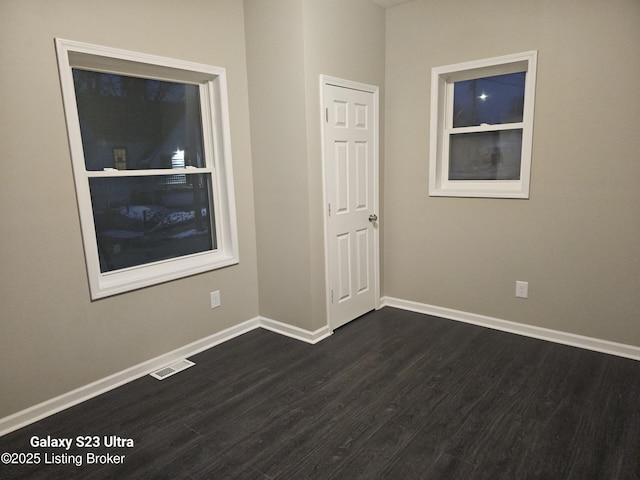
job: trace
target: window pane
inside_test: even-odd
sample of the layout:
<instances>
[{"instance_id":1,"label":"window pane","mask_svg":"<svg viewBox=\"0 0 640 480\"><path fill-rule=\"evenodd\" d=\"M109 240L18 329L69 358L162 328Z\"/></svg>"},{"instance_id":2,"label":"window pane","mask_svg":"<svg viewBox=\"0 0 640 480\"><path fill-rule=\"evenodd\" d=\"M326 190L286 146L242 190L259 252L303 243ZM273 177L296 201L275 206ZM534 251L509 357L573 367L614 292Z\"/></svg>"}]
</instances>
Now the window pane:
<instances>
[{"instance_id":1,"label":"window pane","mask_svg":"<svg viewBox=\"0 0 640 480\"><path fill-rule=\"evenodd\" d=\"M449 176L449 180L520 180L520 175L522 140L522 129L450 135Z\"/></svg>"},{"instance_id":2,"label":"window pane","mask_svg":"<svg viewBox=\"0 0 640 480\"><path fill-rule=\"evenodd\" d=\"M209 206L211 202L211 179L209 174L192 174L188 175L170 175L109 178L90 178L90 187L100 262L101 273L129 267L216 249L215 230Z\"/></svg>"},{"instance_id":3,"label":"window pane","mask_svg":"<svg viewBox=\"0 0 640 480\"><path fill-rule=\"evenodd\" d=\"M454 83L454 104L453 127L478 126L482 124L498 124L523 122L524 95L526 71L510 74L481 78Z\"/></svg>"},{"instance_id":4,"label":"window pane","mask_svg":"<svg viewBox=\"0 0 640 480\"><path fill-rule=\"evenodd\" d=\"M187 166L204 167L199 86L195 85L171 82L77 69L73 69L74 82L86 169L92 171L98 171L107 168L124 169L147 169L180 168Z\"/></svg>"}]
</instances>

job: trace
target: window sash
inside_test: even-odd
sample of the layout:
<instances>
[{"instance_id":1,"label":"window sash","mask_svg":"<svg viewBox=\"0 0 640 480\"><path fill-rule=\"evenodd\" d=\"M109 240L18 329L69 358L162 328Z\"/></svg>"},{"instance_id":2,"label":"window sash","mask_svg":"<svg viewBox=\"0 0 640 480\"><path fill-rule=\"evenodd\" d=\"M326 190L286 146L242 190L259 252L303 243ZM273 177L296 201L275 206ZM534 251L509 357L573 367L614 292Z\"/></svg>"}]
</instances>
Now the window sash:
<instances>
[{"instance_id":1,"label":"window sash","mask_svg":"<svg viewBox=\"0 0 640 480\"><path fill-rule=\"evenodd\" d=\"M429 173L429 196L487 197L502 198L529 198L529 189L530 169L537 52L532 51L511 55L433 68L431 78L431 117ZM520 180L449 180L449 159L452 135L481 132L496 132L520 129L524 132L521 149ZM526 72L524 105L522 122L498 124L489 124L465 127L453 127L454 103L454 83L456 82L519 72Z\"/></svg>"},{"instance_id":2,"label":"window sash","mask_svg":"<svg viewBox=\"0 0 640 480\"><path fill-rule=\"evenodd\" d=\"M178 169L176 168L142 170L115 170L117 169L98 171L86 171L86 178L109 178L128 177L151 176L168 176L180 174L180 175L203 174L213 174L215 170L213 167L199 168L186 166L188 167Z\"/></svg>"},{"instance_id":3,"label":"window sash","mask_svg":"<svg viewBox=\"0 0 640 480\"><path fill-rule=\"evenodd\" d=\"M91 296L93 300L238 263L238 244L230 144L228 104L226 86L226 73L223 68L60 39L55 39L72 160ZM205 168L173 168L146 170L117 170L87 171L85 163L72 72L72 68L77 68L152 79L198 84L200 89L200 102ZM210 200L211 231L215 233L216 249L101 273L89 183L89 178L121 178L137 176L170 176L204 174L211 177Z\"/></svg>"}]
</instances>

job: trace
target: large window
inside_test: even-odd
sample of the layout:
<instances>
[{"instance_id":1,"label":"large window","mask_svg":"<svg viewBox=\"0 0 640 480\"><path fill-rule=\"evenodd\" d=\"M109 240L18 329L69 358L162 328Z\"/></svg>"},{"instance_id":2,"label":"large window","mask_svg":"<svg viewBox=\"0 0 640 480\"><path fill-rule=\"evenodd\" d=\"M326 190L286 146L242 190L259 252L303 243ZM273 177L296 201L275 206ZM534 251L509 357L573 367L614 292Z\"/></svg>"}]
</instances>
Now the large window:
<instances>
[{"instance_id":1,"label":"large window","mask_svg":"<svg viewBox=\"0 0 640 480\"><path fill-rule=\"evenodd\" d=\"M237 263L238 259L225 71L221 68L57 39L58 58L91 293L94 299Z\"/></svg>"},{"instance_id":2,"label":"large window","mask_svg":"<svg viewBox=\"0 0 640 480\"><path fill-rule=\"evenodd\" d=\"M536 51L436 68L432 71L430 176L429 189L431 196L443 196L529 198L529 187L535 84Z\"/></svg>"}]
</instances>

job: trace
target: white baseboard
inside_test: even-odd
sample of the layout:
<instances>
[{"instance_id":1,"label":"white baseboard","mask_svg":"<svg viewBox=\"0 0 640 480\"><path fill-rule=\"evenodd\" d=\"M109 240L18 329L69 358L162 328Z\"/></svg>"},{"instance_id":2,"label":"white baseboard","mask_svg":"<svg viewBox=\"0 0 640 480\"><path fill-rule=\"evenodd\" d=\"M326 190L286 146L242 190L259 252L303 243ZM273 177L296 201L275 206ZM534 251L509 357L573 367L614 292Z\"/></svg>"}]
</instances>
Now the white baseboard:
<instances>
[{"instance_id":1,"label":"white baseboard","mask_svg":"<svg viewBox=\"0 0 640 480\"><path fill-rule=\"evenodd\" d=\"M462 322L468 323L498 330L585 349L614 355L635 360L640 360L640 347L559 331L540 327L523 324L491 317L426 304L389 297L382 297L382 306L388 306Z\"/></svg>"},{"instance_id":2,"label":"white baseboard","mask_svg":"<svg viewBox=\"0 0 640 480\"><path fill-rule=\"evenodd\" d=\"M0 437L4 435L132 381L178 360L189 357L257 328L262 328L311 344L317 343L333 333L328 325L312 332L264 317L257 317L212 335L74 390L21 411L0 420ZM558 343L614 355L640 361L640 347L633 346L509 321L486 316L384 296L381 300L381 307L388 306L453 320Z\"/></svg>"},{"instance_id":3,"label":"white baseboard","mask_svg":"<svg viewBox=\"0 0 640 480\"><path fill-rule=\"evenodd\" d=\"M310 344L315 344L331 335L333 333L329 326L327 325L313 332L308 331L301 328L280 322L264 317L260 317L260 327Z\"/></svg>"},{"instance_id":4,"label":"white baseboard","mask_svg":"<svg viewBox=\"0 0 640 480\"><path fill-rule=\"evenodd\" d=\"M148 374L178 360L192 356L257 328L264 328L277 333L312 344L316 343L332 334L328 326L312 332L293 326L262 317L256 317L224 330L124 370L41 403L1 419L0 420L0 437L4 435L104 393Z\"/></svg>"}]
</instances>

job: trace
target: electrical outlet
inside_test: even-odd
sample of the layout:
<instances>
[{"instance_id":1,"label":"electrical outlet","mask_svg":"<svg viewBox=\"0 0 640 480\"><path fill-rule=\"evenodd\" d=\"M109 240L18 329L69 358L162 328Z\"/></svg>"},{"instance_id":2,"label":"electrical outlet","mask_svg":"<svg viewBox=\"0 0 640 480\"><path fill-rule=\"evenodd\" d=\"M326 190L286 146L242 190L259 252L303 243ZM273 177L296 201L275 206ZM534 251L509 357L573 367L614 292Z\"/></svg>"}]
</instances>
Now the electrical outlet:
<instances>
[{"instance_id":1,"label":"electrical outlet","mask_svg":"<svg viewBox=\"0 0 640 480\"><path fill-rule=\"evenodd\" d=\"M516 281L516 297L525 299L528 298L528 282L520 281Z\"/></svg>"},{"instance_id":2,"label":"electrical outlet","mask_svg":"<svg viewBox=\"0 0 640 480\"><path fill-rule=\"evenodd\" d=\"M221 306L221 304L220 291L215 291L210 293L211 305L211 309Z\"/></svg>"}]
</instances>

